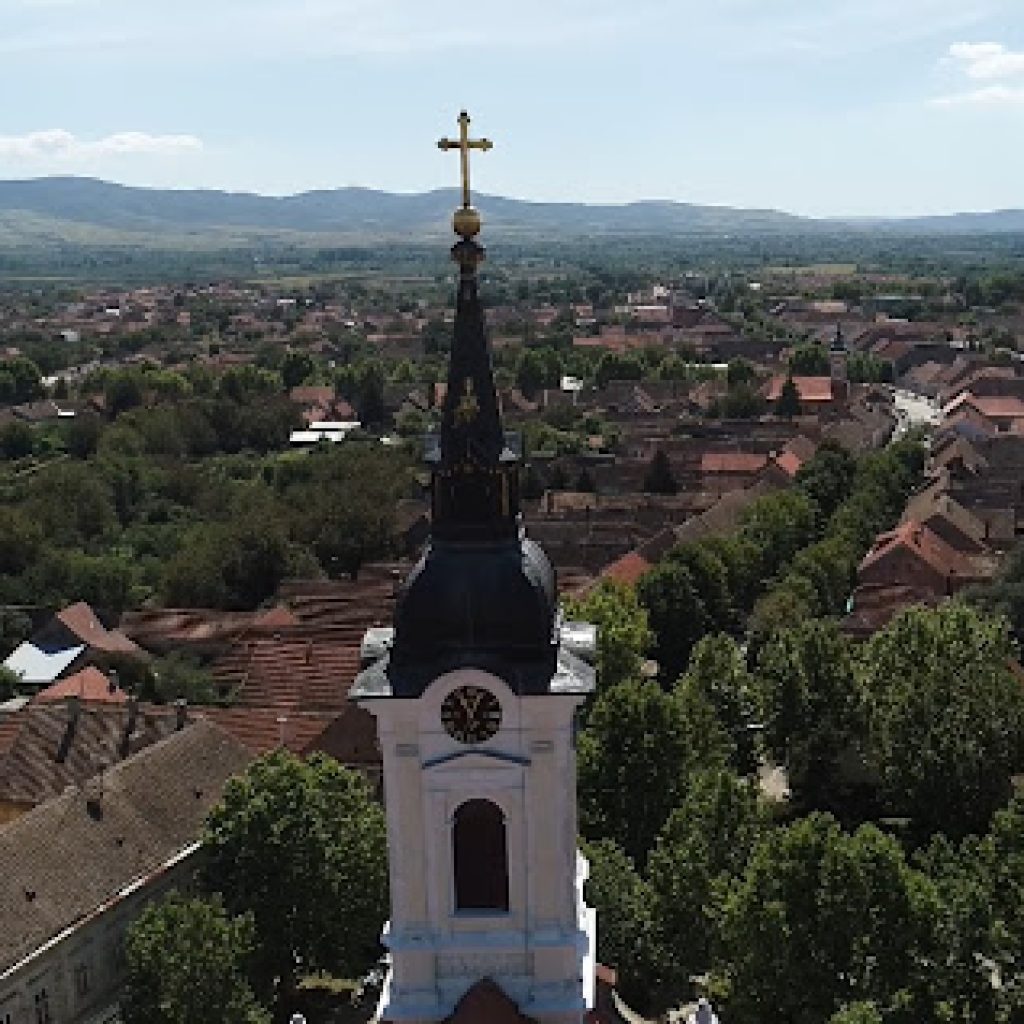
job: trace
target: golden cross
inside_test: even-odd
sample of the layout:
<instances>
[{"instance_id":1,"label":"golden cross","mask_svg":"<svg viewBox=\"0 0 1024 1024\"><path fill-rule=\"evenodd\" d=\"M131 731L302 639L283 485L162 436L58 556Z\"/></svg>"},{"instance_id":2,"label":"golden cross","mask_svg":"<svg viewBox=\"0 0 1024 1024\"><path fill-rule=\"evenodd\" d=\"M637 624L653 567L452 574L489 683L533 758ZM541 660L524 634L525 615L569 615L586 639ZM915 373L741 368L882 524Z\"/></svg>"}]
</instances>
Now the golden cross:
<instances>
[{"instance_id":1,"label":"golden cross","mask_svg":"<svg viewBox=\"0 0 1024 1024\"><path fill-rule=\"evenodd\" d=\"M439 149L446 151L454 149L460 150L463 203L464 208L470 208L469 151L475 149L486 151L494 147L490 140L485 138L475 140L469 139L469 130L470 118L466 111L462 111L459 116L460 136L458 140L443 138L437 143Z\"/></svg>"}]
</instances>

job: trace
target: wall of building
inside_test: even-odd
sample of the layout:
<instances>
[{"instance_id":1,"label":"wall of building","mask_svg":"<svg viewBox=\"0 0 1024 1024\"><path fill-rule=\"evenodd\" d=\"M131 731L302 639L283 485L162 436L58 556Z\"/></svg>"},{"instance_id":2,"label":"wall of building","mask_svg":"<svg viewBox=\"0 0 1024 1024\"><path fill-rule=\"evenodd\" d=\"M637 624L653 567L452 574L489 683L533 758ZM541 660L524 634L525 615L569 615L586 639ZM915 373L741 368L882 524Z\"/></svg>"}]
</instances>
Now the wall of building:
<instances>
[{"instance_id":1,"label":"wall of building","mask_svg":"<svg viewBox=\"0 0 1024 1024\"><path fill-rule=\"evenodd\" d=\"M0 976L0 1024L82 1024L105 1021L105 1012L113 1012L124 983L124 940L126 931L147 904L173 890L190 891L194 886L197 861L194 853L165 870L161 871L48 944Z\"/></svg>"}]
</instances>

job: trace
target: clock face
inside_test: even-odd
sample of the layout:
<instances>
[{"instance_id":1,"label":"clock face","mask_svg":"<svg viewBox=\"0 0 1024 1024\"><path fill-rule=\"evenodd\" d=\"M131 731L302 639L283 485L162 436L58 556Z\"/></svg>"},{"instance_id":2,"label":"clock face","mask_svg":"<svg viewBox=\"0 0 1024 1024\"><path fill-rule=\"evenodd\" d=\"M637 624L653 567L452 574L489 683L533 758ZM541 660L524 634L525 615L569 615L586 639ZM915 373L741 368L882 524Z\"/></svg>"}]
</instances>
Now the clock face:
<instances>
[{"instance_id":1,"label":"clock face","mask_svg":"<svg viewBox=\"0 0 1024 1024\"><path fill-rule=\"evenodd\" d=\"M463 686L451 692L443 702L441 710L441 721L447 733L457 741L468 744L484 742L496 734L501 724L501 707L497 698L487 689L475 686Z\"/></svg>"}]
</instances>

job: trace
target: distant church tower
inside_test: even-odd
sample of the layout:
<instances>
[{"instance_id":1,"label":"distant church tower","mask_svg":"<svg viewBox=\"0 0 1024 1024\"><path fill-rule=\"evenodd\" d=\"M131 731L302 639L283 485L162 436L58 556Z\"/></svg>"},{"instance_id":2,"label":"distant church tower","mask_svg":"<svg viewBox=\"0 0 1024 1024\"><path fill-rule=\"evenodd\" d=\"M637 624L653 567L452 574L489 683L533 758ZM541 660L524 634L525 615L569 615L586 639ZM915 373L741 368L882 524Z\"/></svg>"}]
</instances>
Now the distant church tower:
<instances>
[{"instance_id":1,"label":"distant church tower","mask_svg":"<svg viewBox=\"0 0 1024 1024\"><path fill-rule=\"evenodd\" d=\"M830 349L829 358L833 395L836 400L845 401L849 393L848 362L848 352L840 321L836 327L836 331Z\"/></svg>"},{"instance_id":2,"label":"distant church tower","mask_svg":"<svg viewBox=\"0 0 1024 1024\"><path fill-rule=\"evenodd\" d=\"M542 549L526 537L519 517L519 439L503 431L477 282L480 218L469 202L468 157L470 149L490 149L489 141L468 139L468 116L461 114L461 139L438 145L461 150L464 204L456 213L453 258L460 268L454 338L439 437L427 443L432 476L432 537L399 597L393 631L370 630L363 644L364 668L352 690L352 698L376 716L383 760L392 912L383 937L391 962L379 1009L380 1020L414 1024L521 1019L550 1024L581 1024L594 1004L596 920L582 893L589 866L577 849L574 712L593 688L594 627L563 622L557 605L555 575Z\"/></svg>"}]
</instances>

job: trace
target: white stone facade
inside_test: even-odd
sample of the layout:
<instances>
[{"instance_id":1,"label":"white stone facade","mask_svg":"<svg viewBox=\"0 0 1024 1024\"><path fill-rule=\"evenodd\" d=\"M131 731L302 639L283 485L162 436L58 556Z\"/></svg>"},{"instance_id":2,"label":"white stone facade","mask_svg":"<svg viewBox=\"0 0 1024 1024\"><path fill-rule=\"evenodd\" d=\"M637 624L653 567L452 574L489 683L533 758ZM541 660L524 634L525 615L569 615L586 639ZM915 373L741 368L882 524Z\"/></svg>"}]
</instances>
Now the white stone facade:
<instances>
[{"instance_id":1,"label":"white stone facade","mask_svg":"<svg viewBox=\"0 0 1024 1024\"><path fill-rule=\"evenodd\" d=\"M437 678L418 699L367 699L359 702L377 717L383 764L388 833L392 910L383 938L392 962L379 1010L380 1020L412 1024L433 1024L449 1016L464 993L482 977L492 978L525 1014L547 1024L579 1024L594 998L595 915L583 902L587 863L577 850L574 714L583 697L571 693L518 697L502 680L478 670L460 669ZM458 807L474 799L486 799L500 808L505 822L508 870L508 911L460 911L455 908L453 826ZM486 742L466 746L449 736L441 722L441 704L452 691L466 685L486 688L499 699L502 715L499 731Z\"/></svg>"}]
</instances>

